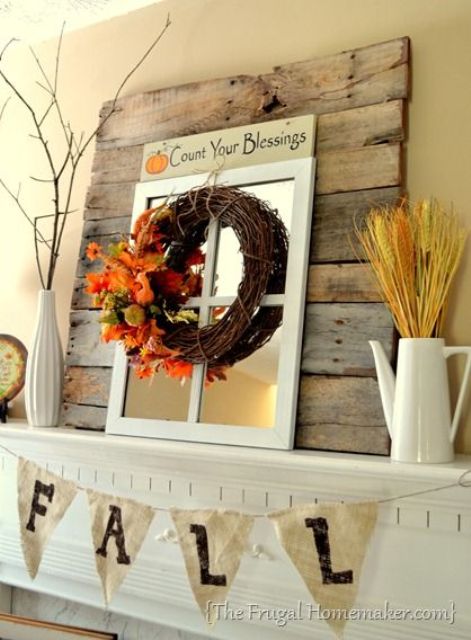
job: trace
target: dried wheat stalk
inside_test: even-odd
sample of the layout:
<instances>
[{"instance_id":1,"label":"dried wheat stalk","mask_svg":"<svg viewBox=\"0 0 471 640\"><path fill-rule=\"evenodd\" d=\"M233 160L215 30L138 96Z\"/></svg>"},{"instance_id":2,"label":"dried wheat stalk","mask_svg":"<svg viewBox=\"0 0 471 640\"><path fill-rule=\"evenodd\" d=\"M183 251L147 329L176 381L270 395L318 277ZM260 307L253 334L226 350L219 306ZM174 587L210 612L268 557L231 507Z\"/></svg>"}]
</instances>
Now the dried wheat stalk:
<instances>
[{"instance_id":1,"label":"dried wheat stalk","mask_svg":"<svg viewBox=\"0 0 471 640\"><path fill-rule=\"evenodd\" d=\"M411 204L404 200L397 206L371 209L361 229L356 228L356 233L366 258L370 263L381 292L392 313L395 324L402 337L440 337L443 333L449 291L463 252L467 231L461 227L454 211L447 211L435 198Z\"/></svg>"}]
</instances>

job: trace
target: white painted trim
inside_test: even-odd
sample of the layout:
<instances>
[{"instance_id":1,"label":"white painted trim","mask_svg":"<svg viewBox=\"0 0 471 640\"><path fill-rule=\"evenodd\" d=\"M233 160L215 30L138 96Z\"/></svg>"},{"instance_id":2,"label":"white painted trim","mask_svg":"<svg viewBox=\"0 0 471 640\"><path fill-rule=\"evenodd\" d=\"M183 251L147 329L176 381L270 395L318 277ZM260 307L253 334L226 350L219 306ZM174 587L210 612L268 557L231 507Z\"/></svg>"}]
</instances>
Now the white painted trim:
<instances>
[{"instance_id":1,"label":"white painted trim","mask_svg":"<svg viewBox=\"0 0 471 640\"><path fill-rule=\"evenodd\" d=\"M290 233L290 248L288 259L285 292L284 296L267 296L263 302L269 304L273 297L276 304L284 304L284 309L278 373L277 401L274 427L265 429L195 422L200 400L198 390L202 388L202 367L196 367L190 395L189 422L123 417L127 369L127 361L121 346L116 347L107 418L106 432L115 435L129 435L145 437L280 449L290 449L293 445L300 367L302 336L307 277L315 170L315 158L309 158L225 171L218 176L218 183L241 186L294 179L293 211ZM133 215L133 221L152 199L183 192L198 185L204 184L205 176L194 175L178 178L140 183L136 187ZM210 278L205 278L202 299L207 300L212 280L210 268Z\"/></svg>"}]
</instances>

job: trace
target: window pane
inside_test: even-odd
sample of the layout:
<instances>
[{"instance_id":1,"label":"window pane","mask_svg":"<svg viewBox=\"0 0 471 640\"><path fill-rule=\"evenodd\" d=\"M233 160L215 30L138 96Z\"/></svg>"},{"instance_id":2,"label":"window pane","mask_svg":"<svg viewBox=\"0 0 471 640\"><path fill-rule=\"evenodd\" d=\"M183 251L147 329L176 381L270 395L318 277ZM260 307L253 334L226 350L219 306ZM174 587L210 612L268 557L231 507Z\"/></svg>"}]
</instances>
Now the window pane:
<instances>
[{"instance_id":1,"label":"window pane","mask_svg":"<svg viewBox=\"0 0 471 640\"><path fill-rule=\"evenodd\" d=\"M240 246L234 231L230 228L220 228L217 259L212 295L225 296L235 296L243 274L243 257L240 251ZM273 208L277 210L288 231L290 230L292 213L294 189L294 179L277 182L265 183L241 187L242 190L254 195L267 203Z\"/></svg>"},{"instance_id":2,"label":"window pane","mask_svg":"<svg viewBox=\"0 0 471 640\"><path fill-rule=\"evenodd\" d=\"M128 366L126 391L123 417L138 418L155 418L163 420L187 421L192 380L169 377L162 369L149 378L140 379L136 374L132 366ZM195 312L194 318L197 322L199 309L188 309Z\"/></svg>"},{"instance_id":3,"label":"window pane","mask_svg":"<svg viewBox=\"0 0 471 640\"><path fill-rule=\"evenodd\" d=\"M278 384L278 369L282 327L279 327L269 342L245 359L226 371L227 381L217 381L204 388L200 418L201 423L269 428L274 426L276 408Z\"/></svg>"},{"instance_id":4,"label":"window pane","mask_svg":"<svg viewBox=\"0 0 471 640\"><path fill-rule=\"evenodd\" d=\"M165 420L186 421L188 416L189 399L191 386L191 381L186 381L183 385L179 380L167 377L164 372L160 371L151 379L139 379L133 369L129 366L126 397L124 409L124 416L134 418L154 418Z\"/></svg>"},{"instance_id":5,"label":"window pane","mask_svg":"<svg viewBox=\"0 0 471 640\"><path fill-rule=\"evenodd\" d=\"M220 228L217 255L217 262L213 290L213 295L224 296L235 296L242 277L243 258L240 250L240 246L236 236L232 228Z\"/></svg>"},{"instance_id":6,"label":"window pane","mask_svg":"<svg viewBox=\"0 0 471 640\"><path fill-rule=\"evenodd\" d=\"M242 187L242 190L252 194L262 200L267 202L271 207L278 210L278 213L289 233L291 226L294 191L295 183L293 179L276 182L272 182Z\"/></svg>"}]
</instances>

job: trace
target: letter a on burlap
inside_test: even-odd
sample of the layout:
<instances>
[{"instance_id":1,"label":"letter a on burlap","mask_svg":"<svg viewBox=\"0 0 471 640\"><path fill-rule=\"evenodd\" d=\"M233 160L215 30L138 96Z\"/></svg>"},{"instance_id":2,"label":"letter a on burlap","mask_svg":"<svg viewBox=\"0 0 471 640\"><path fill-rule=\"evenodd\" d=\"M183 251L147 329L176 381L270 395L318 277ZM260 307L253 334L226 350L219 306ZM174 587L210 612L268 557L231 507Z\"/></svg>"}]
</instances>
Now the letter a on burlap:
<instances>
[{"instance_id":1,"label":"letter a on burlap","mask_svg":"<svg viewBox=\"0 0 471 640\"><path fill-rule=\"evenodd\" d=\"M154 509L150 506L133 500L112 496L91 490L87 490L91 521L91 530L97 571L101 581L105 602L109 603L115 591L119 587L134 563L154 517Z\"/></svg>"}]
</instances>

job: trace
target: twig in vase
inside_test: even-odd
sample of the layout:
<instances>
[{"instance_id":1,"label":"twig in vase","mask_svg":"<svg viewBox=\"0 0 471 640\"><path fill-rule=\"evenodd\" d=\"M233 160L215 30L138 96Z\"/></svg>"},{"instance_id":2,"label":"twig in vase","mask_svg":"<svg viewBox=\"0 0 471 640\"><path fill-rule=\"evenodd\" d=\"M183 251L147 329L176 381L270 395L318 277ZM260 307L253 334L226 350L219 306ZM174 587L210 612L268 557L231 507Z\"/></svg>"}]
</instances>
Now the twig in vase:
<instances>
[{"instance_id":1,"label":"twig in vase","mask_svg":"<svg viewBox=\"0 0 471 640\"><path fill-rule=\"evenodd\" d=\"M44 80L36 83L49 95L49 102L41 115L6 74L1 66L4 54L17 39L13 38L5 45L0 53L0 77L28 112L34 125L34 133L30 136L39 142L44 153L51 177L29 176L34 182L51 184L53 192L53 212L48 216L30 216L20 201L19 194L15 194L0 177L0 185L16 204L18 208L33 227L36 261L41 287L51 290L64 231L68 216L72 213L71 203L78 167L88 147L116 111L118 99L127 83L148 57L160 41L171 24L169 14L165 24L158 35L137 62L124 77L115 93L109 110L94 130L88 135L83 131L78 138L70 124L64 117L57 93L58 89L60 58L64 29L63 25L58 41L55 59L54 77L52 83L35 51L31 46L30 51ZM45 123L54 111L64 135L66 144L65 154L59 159L54 157L44 130ZM51 240L46 240L38 228L38 220L46 217L53 217ZM41 263L39 251L39 244L46 246L49 256L46 271ZM9 97L0 110L0 120L4 114Z\"/></svg>"}]
</instances>

